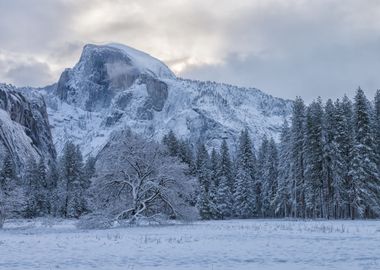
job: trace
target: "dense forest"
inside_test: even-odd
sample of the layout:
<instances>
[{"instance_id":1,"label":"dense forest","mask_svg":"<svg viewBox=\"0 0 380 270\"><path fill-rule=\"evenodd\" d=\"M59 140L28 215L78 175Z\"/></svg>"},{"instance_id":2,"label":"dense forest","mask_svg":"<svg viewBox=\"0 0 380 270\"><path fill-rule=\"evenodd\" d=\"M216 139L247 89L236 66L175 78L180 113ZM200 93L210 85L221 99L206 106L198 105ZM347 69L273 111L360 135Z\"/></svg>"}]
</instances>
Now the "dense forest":
<instances>
[{"instance_id":1,"label":"dense forest","mask_svg":"<svg viewBox=\"0 0 380 270\"><path fill-rule=\"evenodd\" d=\"M374 218L380 216L380 91L377 91L374 101L370 102L359 87L353 102L346 96L335 101L329 100L324 104L320 98L306 106L301 98L296 98L290 123L284 122L279 143L275 142L273 138L263 138L262 143L256 151L246 130L242 131L236 153L232 156L225 141L218 152L213 148L210 155L202 143L197 146L195 156L192 160L191 147L175 138L174 133L171 133L163 139L171 154L175 155L188 164L198 178L199 192L197 204L201 218L208 219L271 217L319 218Z\"/></svg>"},{"instance_id":2,"label":"dense forest","mask_svg":"<svg viewBox=\"0 0 380 270\"><path fill-rule=\"evenodd\" d=\"M219 148L208 151L203 142L193 145L176 137L172 131L164 137L161 143L141 138L130 131L115 135L112 145L107 145L96 158L90 157L84 162L79 146L67 141L61 157L55 162L48 163L43 158L39 160L29 159L25 175L19 175L10 156L4 159L0 173L0 227L5 218L19 217L30 218L45 216L56 216L66 218L90 217L107 224L121 220L135 221L142 218L160 218L189 219L276 218L288 217L299 218L351 219L360 218L375 218L380 216L380 90L371 102L359 87L352 102L347 96L335 101L329 100L324 104L320 98L306 106L299 96L294 102L292 116L288 123L285 119L279 140L263 137L261 145L254 147L248 129L242 131L237 145L229 146L225 140Z\"/></svg>"}]
</instances>

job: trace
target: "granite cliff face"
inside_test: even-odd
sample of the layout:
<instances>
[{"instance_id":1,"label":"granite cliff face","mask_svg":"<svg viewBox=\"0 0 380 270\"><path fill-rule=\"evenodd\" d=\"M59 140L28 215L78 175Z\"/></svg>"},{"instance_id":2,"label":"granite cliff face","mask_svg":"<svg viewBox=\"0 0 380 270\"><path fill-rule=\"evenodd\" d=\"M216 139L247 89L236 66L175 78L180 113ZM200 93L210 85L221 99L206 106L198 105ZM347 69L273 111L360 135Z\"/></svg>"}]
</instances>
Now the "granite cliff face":
<instances>
[{"instance_id":1,"label":"granite cliff face","mask_svg":"<svg viewBox=\"0 0 380 270\"><path fill-rule=\"evenodd\" d=\"M28 159L33 158L37 159L42 156L48 161L52 160L56 158L56 153L52 138L48 117L46 110L46 106L42 96L24 89L29 94L24 94L22 90L9 85L0 84L0 161L8 154L11 155L18 169L23 169Z\"/></svg>"},{"instance_id":2,"label":"granite cliff face","mask_svg":"<svg viewBox=\"0 0 380 270\"><path fill-rule=\"evenodd\" d=\"M149 56L129 48L125 48L118 45L101 46L91 45L86 45L83 50L82 54L78 63L74 68L65 70L62 74L56 86L55 94L63 101L87 111L99 111L110 107L111 103L115 96L131 87L137 81L146 85L148 93L151 101L147 101L147 106L158 110L163 107L163 100L167 95L167 85L159 80L157 76L171 78L175 77L167 67L152 58L151 63L142 63L138 61L142 58L148 58ZM145 68L144 64L153 65L152 69ZM129 54L125 53L126 49L131 50ZM154 65L162 65L155 69Z\"/></svg>"},{"instance_id":3,"label":"granite cliff face","mask_svg":"<svg viewBox=\"0 0 380 270\"><path fill-rule=\"evenodd\" d=\"M259 143L264 135L278 137L283 120L290 116L292 101L272 97L255 88L243 88L225 84L187 80L176 77L165 64L147 54L121 44L110 44L108 45L86 45L78 62L73 68L65 70L57 83L42 90L48 106L49 119L52 126L53 139L59 153L62 149L63 144L69 139L80 145L85 155L96 155L109 140L113 132L129 128L139 134L159 140L171 129L180 137L195 142L200 139L210 148L219 146L223 138L227 138L231 144L236 141L241 130L248 127L255 144Z\"/></svg>"}]
</instances>

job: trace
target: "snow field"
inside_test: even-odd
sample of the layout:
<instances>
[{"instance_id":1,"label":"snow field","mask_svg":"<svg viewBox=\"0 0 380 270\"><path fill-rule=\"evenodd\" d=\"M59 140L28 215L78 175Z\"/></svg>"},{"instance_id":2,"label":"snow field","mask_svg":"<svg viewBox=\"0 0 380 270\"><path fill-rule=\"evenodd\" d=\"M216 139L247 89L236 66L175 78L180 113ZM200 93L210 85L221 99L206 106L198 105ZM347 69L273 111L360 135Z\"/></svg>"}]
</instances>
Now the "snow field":
<instances>
[{"instance_id":1,"label":"snow field","mask_svg":"<svg viewBox=\"0 0 380 270\"><path fill-rule=\"evenodd\" d=\"M75 227L75 221L41 220L6 221L4 230L0 230L0 269L127 269L163 269L167 270L196 269L353 269L380 269L380 221L307 221L285 220L241 220L197 222L190 224L181 224L166 226L152 226L110 229L106 230L80 230Z\"/></svg>"}]
</instances>

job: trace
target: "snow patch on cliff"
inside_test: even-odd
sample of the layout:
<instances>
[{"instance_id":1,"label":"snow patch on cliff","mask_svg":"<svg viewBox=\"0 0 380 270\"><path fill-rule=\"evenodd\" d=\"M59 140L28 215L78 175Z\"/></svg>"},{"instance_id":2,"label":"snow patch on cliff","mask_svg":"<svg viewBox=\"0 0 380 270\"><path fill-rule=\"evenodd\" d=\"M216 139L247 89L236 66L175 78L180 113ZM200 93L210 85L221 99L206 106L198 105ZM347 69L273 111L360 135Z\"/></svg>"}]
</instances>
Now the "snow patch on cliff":
<instances>
[{"instance_id":1,"label":"snow patch on cliff","mask_svg":"<svg viewBox=\"0 0 380 270\"><path fill-rule=\"evenodd\" d=\"M162 62L146 53L135 49L126 45L115 43L111 43L106 45L108 47L115 48L120 50L124 52L133 62L133 66L137 68L141 73L147 73L156 77L161 78L169 78L174 79L175 77L174 73Z\"/></svg>"}]
</instances>

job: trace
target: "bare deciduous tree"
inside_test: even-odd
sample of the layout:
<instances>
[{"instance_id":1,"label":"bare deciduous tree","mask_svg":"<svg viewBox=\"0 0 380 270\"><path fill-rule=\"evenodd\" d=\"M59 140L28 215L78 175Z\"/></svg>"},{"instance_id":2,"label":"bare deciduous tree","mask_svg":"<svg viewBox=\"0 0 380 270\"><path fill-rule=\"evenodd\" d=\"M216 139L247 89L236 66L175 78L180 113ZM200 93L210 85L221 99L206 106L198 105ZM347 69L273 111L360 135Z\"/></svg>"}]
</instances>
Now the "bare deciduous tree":
<instances>
[{"instance_id":1,"label":"bare deciduous tree","mask_svg":"<svg viewBox=\"0 0 380 270\"><path fill-rule=\"evenodd\" d=\"M152 218L158 215L164 215L174 218L182 219L195 217L196 213L195 209L189 205L187 198L188 194L191 194L193 186L193 180L184 174L185 169L185 165L179 162L177 158L170 157L163 146L153 141L147 141L142 139L128 131L116 134L110 142L101 152L98 157L97 165L98 177L96 178L94 187L96 196L95 200L98 208L103 209L108 209L116 220L128 219L131 223L141 218Z\"/></svg>"}]
</instances>

